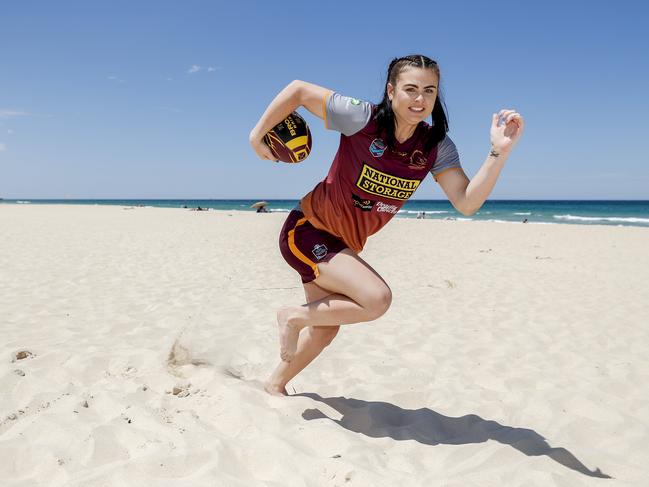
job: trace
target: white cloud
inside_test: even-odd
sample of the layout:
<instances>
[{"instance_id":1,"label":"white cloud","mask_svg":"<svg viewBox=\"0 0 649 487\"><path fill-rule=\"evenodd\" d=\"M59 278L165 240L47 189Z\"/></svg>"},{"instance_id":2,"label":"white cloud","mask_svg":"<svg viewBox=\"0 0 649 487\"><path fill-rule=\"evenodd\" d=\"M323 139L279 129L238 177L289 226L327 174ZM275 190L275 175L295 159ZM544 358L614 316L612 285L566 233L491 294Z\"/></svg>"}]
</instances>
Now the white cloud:
<instances>
[{"instance_id":1,"label":"white cloud","mask_svg":"<svg viewBox=\"0 0 649 487\"><path fill-rule=\"evenodd\" d=\"M210 73L222 69L220 66L203 66L195 64L194 64L185 72L188 74L193 74L204 71Z\"/></svg>"},{"instance_id":2,"label":"white cloud","mask_svg":"<svg viewBox=\"0 0 649 487\"><path fill-rule=\"evenodd\" d=\"M6 146L5 144L0 142L0 152L6 151Z\"/></svg>"},{"instance_id":3,"label":"white cloud","mask_svg":"<svg viewBox=\"0 0 649 487\"><path fill-rule=\"evenodd\" d=\"M36 114L32 114L27 112L17 110L7 109L0 109L0 118L13 118L30 116L34 116Z\"/></svg>"},{"instance_id":4,"label":"white cloud","mask_svg":"<svg viewBox=\"0 0 649 487\"><path fill-rule=\"evenodd\" d=\"M0 108L0 120L5 119L10 119L26 117L50 118L54 115L39 113L27 112L22 110L8 109L4 109ZM9 129L11 132L8 133L13 133L13 129ZM4 125L4 122L0 124L0 125Z\"/></svg>"},{"instance_id":5,"label":"white cloud","mask_svg":"<svg viewBox=\"0 0 649 487\"><path fill-rule=\"evenodd\" d=\"M119 77L112 75L107 77L108 80L115 81L119 83L125 83L125 80L119 78Z\"/></svg>"},{"instance_id":6,"label":"white cloud","mask_svg":"<svg viewBox=\"0 0 649 487\"><path fill-rule=\"evenodd\" d=\"M10 129L8 129L7 132L9 134L13 134L14 132L14 130Z\"/></svg>"}]
</instances>

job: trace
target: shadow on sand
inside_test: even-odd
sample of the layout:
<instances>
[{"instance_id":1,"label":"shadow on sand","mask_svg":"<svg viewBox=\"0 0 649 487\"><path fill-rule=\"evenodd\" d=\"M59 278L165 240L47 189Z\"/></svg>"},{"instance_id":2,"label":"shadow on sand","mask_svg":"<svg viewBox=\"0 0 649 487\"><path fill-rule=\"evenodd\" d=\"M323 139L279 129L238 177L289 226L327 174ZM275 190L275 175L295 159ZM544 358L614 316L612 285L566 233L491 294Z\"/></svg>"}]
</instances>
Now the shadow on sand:
<instances>
[{"instance_id":1,"label":"shadow on sand","mask_svg":"<svg viewBox=\"0 0 649 487\"><path fill-rule=\"evenodd\" d=\"M591 477L602 478L613 478L603 473L600 469L590 470L565 448L552 448L541 435L529 429L504 426L492 420L486 420L474 414L457 417L448 417L427 408L415 410L404 409L390 403L373 401L374 402L342 397L324 398L314 393L300 393L293 395L307 397L325 404L339 412L343 417L338 420L330 418L318 409L306 409L301 416L307 420L326 418L351 431L375 438L391 438L395 440L414 440L427 445L449 444L456 445L480 443L492 440L511 446L528 456L546 456L566 467Z\"/></svg>"}]
</instances>

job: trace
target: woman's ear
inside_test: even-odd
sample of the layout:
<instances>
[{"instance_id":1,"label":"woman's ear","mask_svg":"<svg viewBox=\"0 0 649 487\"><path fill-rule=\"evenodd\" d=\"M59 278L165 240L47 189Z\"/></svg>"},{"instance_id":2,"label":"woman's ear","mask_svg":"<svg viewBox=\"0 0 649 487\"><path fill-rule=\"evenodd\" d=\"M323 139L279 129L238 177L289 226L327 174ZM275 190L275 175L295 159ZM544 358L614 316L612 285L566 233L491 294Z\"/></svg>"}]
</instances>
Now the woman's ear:
<instances>
[{"instance_id":1,"label":"woman's ear","mask_svg":"<svg viewBox=\"0 0 649 487\"><path fill-rule=\"evenodd\" d=\"M394 92L394 88L392 84L391 83L387 83L386 87L389 100L392 101L393 96Z\"/></svg>"}]
</instances>

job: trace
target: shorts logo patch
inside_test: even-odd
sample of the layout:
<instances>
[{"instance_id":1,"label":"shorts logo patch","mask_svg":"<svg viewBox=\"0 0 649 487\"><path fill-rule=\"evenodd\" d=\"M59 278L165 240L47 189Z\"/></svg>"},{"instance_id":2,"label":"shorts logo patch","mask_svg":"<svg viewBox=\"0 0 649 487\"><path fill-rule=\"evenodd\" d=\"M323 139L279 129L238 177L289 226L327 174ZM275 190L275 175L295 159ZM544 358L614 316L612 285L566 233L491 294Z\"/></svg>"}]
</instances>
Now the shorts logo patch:
<instances>
[{"instance_id":1,"label":"shorts logo patch","mask_svg":"<svg viewBox=\"0 0 649 487\"><path fill-rule=\"evenodd\" d=\"M369 148L370 153L375 157L381 157L384 153L387 147L385 143L382 139L378 138L373 140Z\"/></svg>"},{"instance_id":2,"label":"shorts logo patch","mask_svg":"<svg viewBox=\"0 0 649 487\"><path fill-rule=\"evenodd\" d=\"M351 100L351 104L354 105L359 105L361 103L359 99L352 98Z\"/></svg>"},{"instance_id":3,"label":"shorts logo patch","mask_svg":"<svg viewBox=\"0 0 649 487\"><path fill-rule=\"evenodd\" d=\"M417 179L406 179L397 177L377 170L365 163L364 163L356 183L356 186L365 192L383 197L389 199L405 201L415 192L421 181Z\"/></svg>"},{"instance_id":4,"label":"shorts logo patch","mask_svg":"<svg viewBox=\"0 0 649 487\"><path fill-rule=\"evenodd\" d=\"M317 260L321 260L324 256L325 257L328 252L328 251L327 247L323 244L316 244L312 250L313 255L314 255Z\"/></svg>"},{"instance_id":5,"label":"shorts logo patch","mask_svg":"<svg viewBox=\"0 0 649 487\"><path fill-rule=\"evenodd\" d=\"M372 200L362 198L352 193L353 206L362 210L363 211L371 211L373 208L376 202Z\"/></svg>"}]
</instances>

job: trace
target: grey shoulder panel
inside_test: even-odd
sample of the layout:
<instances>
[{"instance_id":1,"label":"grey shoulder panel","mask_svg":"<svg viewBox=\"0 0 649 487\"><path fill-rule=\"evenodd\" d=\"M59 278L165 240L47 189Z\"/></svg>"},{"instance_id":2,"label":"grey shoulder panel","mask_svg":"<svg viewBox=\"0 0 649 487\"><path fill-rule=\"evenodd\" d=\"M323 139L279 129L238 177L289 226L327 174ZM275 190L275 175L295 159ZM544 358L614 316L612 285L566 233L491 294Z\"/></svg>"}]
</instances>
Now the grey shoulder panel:
<instances>
[{"instance_id":1,"label":"grey shoulder panel","mask_svg":"<svg viewBox=\"0 0 649 487\"><path fill-rule=\"evenodd\" d=\"M447 135L437 146L437 158L431 170L431 174L435 177L444 170L452 168L461 168L461 165L458 151L453 141Z\"/></svg>"},{"instance_id":2,"label":"grey shoulder panel","mask_svg":"<svg viewBox=\"0 0 649 487\"><path fill-rule=\"evenodd\" d=\"M326 104L326 117L325 124L328 129L335 130L342 133L347 136L353 135L365 127L370 120L372 113L372 105L368 102L341 95L335 92L328 97Z\"/></svg>"}]
</instances>

